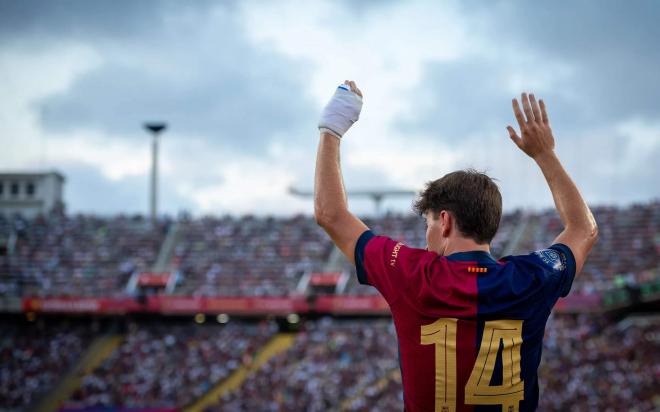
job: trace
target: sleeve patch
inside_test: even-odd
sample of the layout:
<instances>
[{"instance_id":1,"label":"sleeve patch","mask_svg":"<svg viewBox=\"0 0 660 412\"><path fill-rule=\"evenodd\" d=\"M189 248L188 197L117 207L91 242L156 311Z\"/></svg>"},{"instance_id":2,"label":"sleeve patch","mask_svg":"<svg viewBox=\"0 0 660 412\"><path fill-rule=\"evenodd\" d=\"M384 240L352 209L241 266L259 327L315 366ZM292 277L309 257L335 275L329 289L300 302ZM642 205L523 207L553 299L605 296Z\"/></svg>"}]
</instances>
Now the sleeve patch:
<instances>
[{"instance_id":1,"label":"sleeve patch","mask_svg":"<svg viewBox=\"0 0 660 412\"><path fill-rule=\"evenodd\" d=\"M563 272L566 267L566 257L561 254L557 251L552 249L547 249L543 250L534 252L542 261L556 271Z\"/></svg>"}]
</instances>

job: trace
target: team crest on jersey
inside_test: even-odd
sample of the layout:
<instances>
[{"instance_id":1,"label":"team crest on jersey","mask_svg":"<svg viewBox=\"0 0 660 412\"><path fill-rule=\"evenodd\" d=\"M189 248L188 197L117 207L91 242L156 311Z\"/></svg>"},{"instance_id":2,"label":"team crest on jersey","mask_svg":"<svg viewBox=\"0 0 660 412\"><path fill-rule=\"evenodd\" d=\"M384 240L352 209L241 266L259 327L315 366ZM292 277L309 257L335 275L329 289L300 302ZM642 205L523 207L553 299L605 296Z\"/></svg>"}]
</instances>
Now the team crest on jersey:
<instances>
[{"instance_id":1,"label":"team crest on jersey","mask_svg":"<svg viewBox=\"0 0 660 412\"><path fill-rule=\"evenodd\" d=\"M544 263L550 266L557 271L563 271L565 268L565 264L564 260L561 255L557 251L550 249L543 250L534 252Z\"/></svg>"}]
</instances>

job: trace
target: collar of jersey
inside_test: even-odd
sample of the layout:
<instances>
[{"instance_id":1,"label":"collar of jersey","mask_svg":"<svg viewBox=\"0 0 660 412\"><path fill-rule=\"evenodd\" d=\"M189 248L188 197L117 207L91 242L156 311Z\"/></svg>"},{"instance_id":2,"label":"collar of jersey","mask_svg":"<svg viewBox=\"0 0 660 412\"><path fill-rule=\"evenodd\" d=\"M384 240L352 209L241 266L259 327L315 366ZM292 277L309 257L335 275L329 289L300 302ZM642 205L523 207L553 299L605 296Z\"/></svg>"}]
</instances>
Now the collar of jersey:
<instances>
[{"instance_id":1,"label":"collar of jersey","mask_svg":"<svg viewBox=\"0 0 660 412\"><path fill-rule=\"evenodd\" d=\"M446 259L454 261L475 261L479 263L494 263L498 262L487 252L483 251L469 251L467 252L457 252L447 256Z\"/></svg>"}]
</instances>

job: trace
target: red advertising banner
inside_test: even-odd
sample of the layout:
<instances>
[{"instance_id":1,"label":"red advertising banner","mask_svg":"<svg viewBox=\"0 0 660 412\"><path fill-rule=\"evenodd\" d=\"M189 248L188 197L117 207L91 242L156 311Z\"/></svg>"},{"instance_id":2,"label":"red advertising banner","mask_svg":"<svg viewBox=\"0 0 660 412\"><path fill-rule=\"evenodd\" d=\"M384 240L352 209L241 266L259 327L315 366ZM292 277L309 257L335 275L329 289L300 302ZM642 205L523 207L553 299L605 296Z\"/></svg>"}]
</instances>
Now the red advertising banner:
<instances>
[{"instance_id":1,"label":"red advertising banner","mask_svg":"<svg viewBox=\"0 0 660 412\"><path fill-rule=\"evenodd\" d=\"M341 272L317 272L310 275L310 285L315 286L336 286L339 281L341 277Z\"/></svg>"},{"instance_id":2,"label":"red advertising banner","mask_svg":"<svg viewBox=\"0 0 660 412\"><path fill-rule=\"evenodd\" d=\"M306 313L310 311L333 314L389 314L390 310L385 300L379 295L359 296L318 296L314 302L310 304L305 296L279 297L202 297L180 296L151 296L142 302L132 297L104 298L71 297L55 298L24 298L22 302L22 311L29 312L76 314L120 314L134 312L144 312L174 314L219 313L250 315L285 315L291 313ZM576 294L559 300L555 308L559 312L592 311L602 309L601 296L597 294L587 295Z\"/></svg>"},{"instance_id":3,"label":"red advertising banner","mask_svg":"<svg viewBox=\"0 0 660 412\"><path fill-rule=\"evenodd\" d=\"M269 298L250 298L251 302L252 310L256 312L271 313L281 313L304 312L309 311L309 306L304 297L290 298L281 298L271 297Z\"/></svg>"},{"instance_id":4,"label":"red advertising banner","mask_svg":"<svg viewBox=\"0 0 660 412\"><path fill-rule=\"evenodd\" d=\"M208 312L230 313L231 312L246 312L250 310L249 300L245 298L219 297L208 297L206 304L206 308Z\"/></svg>"},{"instance_id":5,"label":"red advertising banner","mask_svg":"<svg viewBox=\"0 0 660 412\"><path fill-rule=\"evenodd\" d=\"M147 308L152 312L175 313L196 313L204 311L204 297L155 296L148 299Z\"/></svg>"},{"instance_id":6,"label":"red advertising banner","mask_svg":"<svg viewBox=\"0 0 660 412\"><path fill-rule=\"evenodd\" d=\"M156 287L165 287L170 279L172 275L170 272L144 272L138 274L137 282L139 286Z\"/></svg>"},{"instance_id":7,"label":"red advertising banner","mask_svg":"<svg viewBox=\"0 0 660 412\"><path fill-rule=\"evenodd\" d=\"M320 296L316 301L316 310L320 312L326 312L340 314L358 314L362 313L375 314L389 314L390 312L387 302L381 296L376 295L372 296Z\"/></svg>"},{"instance_id":8,"label":"red advertising banner","mask_svg":"<svg viewBox=\"0 0 660 412\"><path fill-rule=\"evenodd\" d=\"M217 313L261 315L274 314L287 314L295 312L301 313L309 311L309 307L304 296L296 297L190 297L156 296L148 300L148 309L153 312L172 313Z\"/></svg>"},{"instance_id":9,"label":"red advertising banner","mask_svg":"<svg viewBox=\"0 0 660 412\"><path fill-rule=\"evenodd\" d=\"M65 297L61 298L23 298L23 312L30 312L59 313L77 313L81 314L86 313L122 313L138 311L141 307L138 302L131 298L90 298Z\"/></svg>"}]
</instances>

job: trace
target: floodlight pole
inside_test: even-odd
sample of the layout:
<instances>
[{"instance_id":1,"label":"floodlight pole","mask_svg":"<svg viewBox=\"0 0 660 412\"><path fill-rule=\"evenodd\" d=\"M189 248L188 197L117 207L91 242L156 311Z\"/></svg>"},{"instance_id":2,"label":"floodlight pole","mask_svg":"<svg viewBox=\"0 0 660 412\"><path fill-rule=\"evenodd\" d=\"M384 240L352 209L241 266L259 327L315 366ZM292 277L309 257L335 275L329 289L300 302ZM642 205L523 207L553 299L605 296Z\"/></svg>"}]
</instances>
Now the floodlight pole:
<instances>
[{"instance_id":1,"label":"floodlight pole","mask_svg":"<svg viewBox=\"0 0 660 412\"><path fill-rule=\"evenodd\" d=\"M150 217L153 224L155 224L157 220L158 183L158 156L159 136L167 127L166 123L153 123L149 122L144 124L144 128L150 132L152 136L152 160L150 192Z\"/></svg>"}]
</instances>

